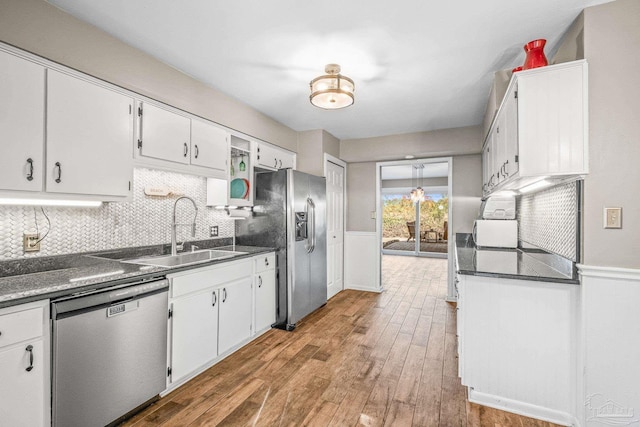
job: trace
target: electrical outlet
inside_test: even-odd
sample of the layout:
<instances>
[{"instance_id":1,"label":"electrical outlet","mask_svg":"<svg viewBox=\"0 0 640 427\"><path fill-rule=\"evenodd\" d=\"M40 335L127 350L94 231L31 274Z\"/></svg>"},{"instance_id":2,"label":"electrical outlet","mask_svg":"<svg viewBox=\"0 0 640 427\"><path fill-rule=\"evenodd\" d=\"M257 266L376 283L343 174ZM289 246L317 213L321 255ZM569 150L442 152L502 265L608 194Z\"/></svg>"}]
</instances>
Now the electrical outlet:
<instances>
[{"instance_id":1,"label":"electrical outlet","mask_svg":"<svg viewBox=\"0 0 640 427\"><path fill-rule=\"evenodd\" d=\"M40 251L40 243L39 241L40 237L40 233L23 233L23 248L24 252L35 252Z\"/></svg>"},{"instance_id":2,"label":"electrical outlet","mask_svg":"<svg viewBox=\"0 0 640 427\"><path fill-rule=\"evenodd\" d=\"M210 237L217 237L219 233L219 230L217 225L213 226L210 226Z\"/></svg>"},{"instance_id":3,"label":"electrical outlet","mask_svg":"<svg viewBox=\"0 0 640 427\"><path fill-rule=\"evenodd\" d=\"M618 229L622 228L621 225L621 221L622 207L604 207L604 228L609 228Z\"/></svg>"}]
</instances>

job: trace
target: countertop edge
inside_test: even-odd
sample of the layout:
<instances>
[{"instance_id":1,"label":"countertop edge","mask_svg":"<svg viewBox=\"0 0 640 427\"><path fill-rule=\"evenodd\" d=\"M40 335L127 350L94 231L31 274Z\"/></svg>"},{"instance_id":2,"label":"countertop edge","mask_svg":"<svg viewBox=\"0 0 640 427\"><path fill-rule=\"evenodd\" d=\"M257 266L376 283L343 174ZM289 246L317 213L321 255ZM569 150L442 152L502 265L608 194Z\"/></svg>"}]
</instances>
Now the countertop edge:
<instances>
[{"instance_id":1,"label":"countertop edge","mask_svg":"<svg viewBox=\"0 0 640 427\"><path fill-rule=\"evenodd\" d=\"M574 278L565 278L542 275L535 276L522 274L513 274L473 270L466 268L460 268L460 264L459 260L460 256L460 250L474 251L477 250L474 243L469 243L469 233L456 233L456 237L454 241L454 252L456 269L456 273L463 275L487 277L505 279L554 283L570 285L580 285L580 281L578 277ZM459 242L465 242L462 248L459 246Z\"/></svg>"},{"instance_id":2,"label":"countertop edge","mask_svg":"<svg viewBox=\"0 0 640 427\"><path fill-rule=\"evenodd\" d=\"M231 258L212 260L190 265L171 267L154 267L153 271L137 273L131 273L123 277L110 280L100 280L98 279L94 282L83 284L70 288L52 290L45 288L24 291L20 293L9 294L0 297L0 309L19 305L30 302L39 301L58 298L92 290L96 290L140 280L155 279L161 279L170 274L187 270L196 269L253 257L259 255L267 253L276 252L277 248L255 247L255 251L248 253L238 255ZM69 283L52 284L50 288L67 285ZM120 263L120 261L110 260L104 260L105 265L108 263ZM22 295L25 293L29 295Z\"/></svg>"}]
</instances>

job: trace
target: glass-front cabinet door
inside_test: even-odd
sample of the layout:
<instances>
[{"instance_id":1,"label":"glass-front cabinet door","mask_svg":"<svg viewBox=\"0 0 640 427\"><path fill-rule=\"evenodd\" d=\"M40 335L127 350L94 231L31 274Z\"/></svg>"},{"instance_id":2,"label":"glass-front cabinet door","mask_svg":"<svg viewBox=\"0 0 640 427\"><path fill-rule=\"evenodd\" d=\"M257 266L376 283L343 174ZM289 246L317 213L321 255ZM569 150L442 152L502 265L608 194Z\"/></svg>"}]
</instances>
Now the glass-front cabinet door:
<instances>
[{"instance_id":1,"label":"glass-front cabinet door","mask_svg":"<svg viewBox=\"0 0 640 427\"><path fill-rule=\"evenodd\" d=\"M229 205L242 206L251 206L253 203L253 166L251 160L251 145L250 141L231 135L229 171L228 188L228 193Z\"/></svg>"}]
</instances>

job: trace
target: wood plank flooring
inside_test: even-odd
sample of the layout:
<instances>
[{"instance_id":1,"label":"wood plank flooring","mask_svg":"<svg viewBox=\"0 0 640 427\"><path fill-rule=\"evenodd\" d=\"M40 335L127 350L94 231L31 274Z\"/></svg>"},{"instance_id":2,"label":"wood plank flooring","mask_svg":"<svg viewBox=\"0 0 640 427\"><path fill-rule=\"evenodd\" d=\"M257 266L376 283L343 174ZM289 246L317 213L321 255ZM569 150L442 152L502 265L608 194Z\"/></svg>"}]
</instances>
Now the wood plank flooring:
<instances>
[{"instance_id":1,"label":"wood plank flooring","mask_svg":"<svg viewBox=\"0 0 640 427\"><path fill-rule=\"evenodd\" d=\"M550 424L466 402L466 391L457 377L456 332L455 304L446 303L447 260L384 255L382 266L384 292L380 294L348 290L339 293L323 307L304 319L293 332L271 330L262 336L125 422L123 426L356 426L529 426L552 427Z\"/></svg>"}]
</instances>

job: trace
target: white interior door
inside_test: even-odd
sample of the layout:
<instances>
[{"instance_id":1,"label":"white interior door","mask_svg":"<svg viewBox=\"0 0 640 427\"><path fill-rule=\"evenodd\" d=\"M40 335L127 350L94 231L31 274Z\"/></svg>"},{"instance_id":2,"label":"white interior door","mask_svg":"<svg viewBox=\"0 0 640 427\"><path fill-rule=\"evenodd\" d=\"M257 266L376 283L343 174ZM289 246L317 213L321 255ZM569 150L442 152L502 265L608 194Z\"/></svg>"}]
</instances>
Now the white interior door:
<instances>
[{"instance_id":1,"label":"white interior door","mask_svg":"<svg viewBox=\"0 0 640 427\"><path fill-rule=\"evenodd\" d=\"M343 289L343 261L344 239L344 204L345 188L344 184L345 172L344 167L328 161L326 167L327 201L327 295L328 299Z\"/></svg>"}]
</instances>

